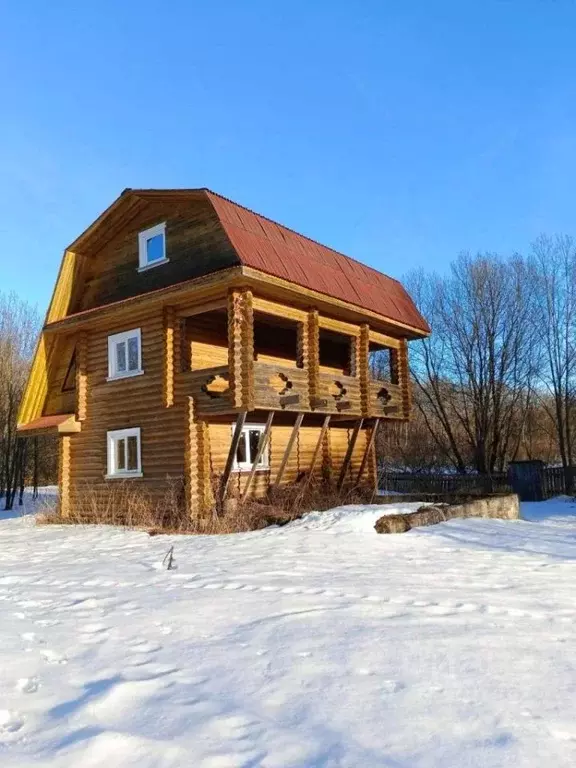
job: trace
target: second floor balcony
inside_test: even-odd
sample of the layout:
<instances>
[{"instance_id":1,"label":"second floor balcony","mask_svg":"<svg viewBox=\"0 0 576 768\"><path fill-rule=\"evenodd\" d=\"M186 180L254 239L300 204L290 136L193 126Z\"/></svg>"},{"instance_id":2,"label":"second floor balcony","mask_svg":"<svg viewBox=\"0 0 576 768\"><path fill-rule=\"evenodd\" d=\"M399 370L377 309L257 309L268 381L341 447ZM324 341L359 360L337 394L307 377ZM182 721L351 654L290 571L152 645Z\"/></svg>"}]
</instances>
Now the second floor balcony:
<instances>
[{"instance_id":1,"label":"second floor balcony","mask_svg":"<svg viewBox=\"0 0 576 768\"><path fill-rule=\"evenodd\" d=\"M405 342L383 336L368 328L321 317L316 310L303 311L256 299L248 292L236 291L229 297L227 306L187 317L181 321L179 345L182 355L177 380L182 394L194 396L200 416L221 415L242 411L269 410L339 415L343 418L375 417L393 419L408 419L409 399Z\"/></svg>"}]
</instances>

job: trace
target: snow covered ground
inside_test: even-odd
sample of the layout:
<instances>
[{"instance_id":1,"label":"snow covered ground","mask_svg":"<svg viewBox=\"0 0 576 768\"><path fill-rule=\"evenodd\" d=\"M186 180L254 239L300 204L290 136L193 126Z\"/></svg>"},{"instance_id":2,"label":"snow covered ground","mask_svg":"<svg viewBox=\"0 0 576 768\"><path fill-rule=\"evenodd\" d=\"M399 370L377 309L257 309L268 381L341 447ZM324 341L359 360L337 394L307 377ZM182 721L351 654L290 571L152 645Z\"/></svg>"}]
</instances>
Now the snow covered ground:
<instances>
[{"instance_id":1,"label":"snow covered ground","mask_svg":"<svg viewBox=\"0 0 576 768\"><path fill-rule=\"evenodd\" d=\"M0 765L4 768L38 766L61 768L174 768L258 768L362 768L567 767L576 765L576 507L567 499L522 507L528 521L458 520L396 536L378 536L371 527L379 512L358 507L311 516L285 528L221 537L150 537L143 533L110 528L36 527L32 517L0 516ZM172 544L178 569L166 571L160 563Z\"/></svg>"}]
</instances>

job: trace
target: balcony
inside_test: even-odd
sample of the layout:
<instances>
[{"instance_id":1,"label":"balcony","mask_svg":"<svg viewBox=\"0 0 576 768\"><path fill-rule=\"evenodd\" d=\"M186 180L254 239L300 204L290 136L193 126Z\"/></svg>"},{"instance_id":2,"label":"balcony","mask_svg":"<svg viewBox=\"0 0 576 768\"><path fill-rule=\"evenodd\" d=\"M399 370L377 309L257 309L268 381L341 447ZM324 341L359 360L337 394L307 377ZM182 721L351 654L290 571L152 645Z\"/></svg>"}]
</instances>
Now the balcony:
<instances>
[{"instance_id":1,"label":"balcony","mask_svg":"<svg viewBox=\"0 0 576 768\"><path fill-rule=\"evenodd\" d=\"M307 373L301 368L289 368L268 363L254 362L254 410L319 413L355 417L362 417L359 380L355 377L322 372L319 376L318 396L310 402ZM234 407L229 370L227 365L179 373L180 391L185 395L193 395L196 400L199 415L205 417L235 413L240 409ZM369 417L396 419L403 417L401 387L386 381L369 381Z\"/></svg>"},{"instance_id":2,"label":"balcony","mask_svg":"<svg viewBox=\"0 0 576 768\"><path fill-rule=\"evenodd\" d=\"M183 396L194 395L198 415L204 418L255 410L332 415L340 420L366 418L405 419L408 415L401 383L407 375L405 359L400 367L399 341L371 331L366 325L359 327L339 321L319 317L317 310L306 312L251 298L249 293L238 291L228 296L228 305L187 316L182 326L178 345L183 353L175 367L178 384L175 388Z\"/></svg>"}]
</instances>

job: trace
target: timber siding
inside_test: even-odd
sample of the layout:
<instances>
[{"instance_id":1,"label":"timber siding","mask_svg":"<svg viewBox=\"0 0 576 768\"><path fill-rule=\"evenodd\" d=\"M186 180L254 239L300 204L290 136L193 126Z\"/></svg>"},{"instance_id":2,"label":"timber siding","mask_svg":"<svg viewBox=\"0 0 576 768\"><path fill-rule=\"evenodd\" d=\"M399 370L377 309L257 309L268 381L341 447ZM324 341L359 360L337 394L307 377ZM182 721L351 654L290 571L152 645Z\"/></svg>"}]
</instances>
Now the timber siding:
<instances>
[{"instance_id":1,"label":"timber siding","mask_svg":"<svg viewBox=\"0 0 576 768\"><path fill-rule=\"evenodd\" d=\"M184 440L185 420L182 399L170 408L165 407L163 386L164 368L164 316L162 310L149 315L143 310L109 329L88 332L86 417L72 447L72 485L78 487L88 483L104 486L107 463L107 431L140 426L141 436L143 478L132 478L129 482L143 485L156 494L165 492L167 477L181 478L184 473ZM142 337L142 375L108 381L108 336L140 326Z\"/></svg>"},{"instance_id":2,"label":"timber siding","mask_svg":"<svg viewBox=\"0 0 576 768\"><path fill-rule=\"evenodd\" d=\"M77 312L107 304L166 287L239 264L238 260L209 202L201 199L193 201L148 204L122 230L98 249L97 245L84 252L84 288L76 303L71 309L71 313ZM138 233L164 221L166 222L166 252L169 259L168 263L138 272Z\"/></svg>"},{"instance_id":3,"label":"timber siding","mask_svg":"<svg viewBox=\"0 0 576 768\"><path fill-rule=\"evenodd\" d=\"M108 431L136 427L141 428L142 478L132 478L127 482L143 487L158 500L165 494L171 481L185 479L186 408L188 396L185 377L176 377L174 406L165 407L163 393L164 365L164 313L160 310L150 315L143 309L104 330L91 331L87 335L87 392L86 415L81 432L68 439L70 456L66 463L70 470L70 487L77 492L87 487L104 489L122 480L106 480ZM141 327L143 375L108 382L108 336L137 327ZM350 425L340 425L329 428L321 458L313 471L316 478L328 475L335 479L344 459L351 431ZM289 459L282 483L291 483L306 475L318 439L319 427L303 424ZM258 471L251 487L251 495L263 496L276 475L292 430L291 424L272 425L269 449L270 469ZM224 421L208 423L207 458L211 473L216 477L223 472L230 446L234 417L231 413ZM359 469L366 443L366 432L362 431L354 450L348 476L348 480L354 480ZM230 484L230 495L236 496L243 490L248 472L234 472ZM212 363L211 347L197 344L195 357L199 366ZM260 412L248 415L248 423L264 423L265 415ZM206 357L199 357L200 351L205 351Z\"/></svg>"}]
</instances>

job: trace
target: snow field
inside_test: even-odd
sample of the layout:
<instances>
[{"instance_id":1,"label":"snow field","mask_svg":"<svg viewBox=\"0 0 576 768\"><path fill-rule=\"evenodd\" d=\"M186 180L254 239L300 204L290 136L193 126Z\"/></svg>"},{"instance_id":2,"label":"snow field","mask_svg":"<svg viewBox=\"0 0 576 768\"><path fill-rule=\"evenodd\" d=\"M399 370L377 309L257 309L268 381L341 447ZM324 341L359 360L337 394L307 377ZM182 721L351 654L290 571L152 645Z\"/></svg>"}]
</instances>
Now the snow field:
<instances>
[{"instance_id":1,"label":"snow field","mask_svg":"<svg viewBox=\"0 0 576 768\"><path fill-rule=\"evenodd\" d=\"M382 509L351 507L309 516L282 529L219 537L167 537L104 527L39 527L30 517L0 520L0 765L12 766L169 768L187 766L203 768L430 767L572 766L576 764L576 598L576 508L568 499L523 507L523 515L535 521L458 520L396 536L377 536L372 527ZM166 571L160 563L172 544L178 569Z\"/></svg>"}]
</instances>

